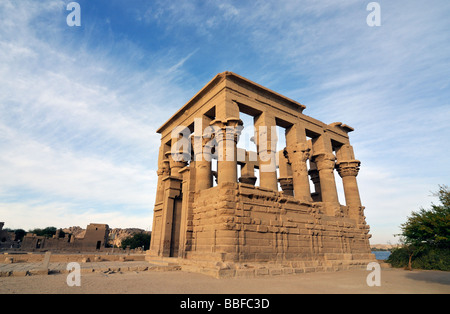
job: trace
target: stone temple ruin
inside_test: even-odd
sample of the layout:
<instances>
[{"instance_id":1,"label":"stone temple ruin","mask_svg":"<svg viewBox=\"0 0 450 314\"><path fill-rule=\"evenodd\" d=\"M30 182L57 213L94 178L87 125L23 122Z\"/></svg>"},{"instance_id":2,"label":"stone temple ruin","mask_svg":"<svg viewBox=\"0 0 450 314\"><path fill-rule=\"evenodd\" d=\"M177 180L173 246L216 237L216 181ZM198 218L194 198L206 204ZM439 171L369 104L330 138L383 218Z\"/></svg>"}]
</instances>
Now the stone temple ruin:
<instances>
[{"instance_id":1,"label":"stone temple ruin","mask_svg":"<svg viewBox=\"0 0 450 314\"><path fill-rule=\"evenodd\" d=\"M83 251L87 252L100 250L106 247L109 231L109 226L105 224L92 223L87 226L85 234L83 238L77 238L70 234L65 234L63 238L60 235L61 229L57 230L56 234L50 238L43 236L38 236L34 234L28 234L24 237L21 249L25 251L38 251L42 250L61 251Z\"/></svg>"},{"instance_id":2,"label":"stone temple ruin","mask_svg":"<svg viewBox=\"0 0 450 314\"><path fill-rule=\"evenodd\" d=\"M360 161L356 160L348 135L354 129L340 122L326 124L302 113L306 106L231 72L225 72L217 75L156 131L162 136L158 162L158 181L149 258L177 257L179 261L211 261L231 264L258 263L291 265L295 267L304 263L317 268L339 269L343 265L365 265L374 259L369 246L369 227L366 223L357 183ZM255 151L248 151L237 147L244 127L240 114L253 117ZM336 183L341 178L346 204L339 204ZM278 137L285 141L286 148L276 151ZM277 134L277 127L284 131ZM340 177L335 177L335 169Z\"/></svg>"},{"instance_id":3,"label":"stone temple ruin","mask_svg":"<svg viewBox=\"0 0 450 314\"><path fill-rule=\"evenodd\" d=\"M4 225L4 222L0 222L0 249L15 248L19 247L20 244L16 241L15 240L15 236L14 232L8 231L3 229Z\"/></svg>"}]
</instances>

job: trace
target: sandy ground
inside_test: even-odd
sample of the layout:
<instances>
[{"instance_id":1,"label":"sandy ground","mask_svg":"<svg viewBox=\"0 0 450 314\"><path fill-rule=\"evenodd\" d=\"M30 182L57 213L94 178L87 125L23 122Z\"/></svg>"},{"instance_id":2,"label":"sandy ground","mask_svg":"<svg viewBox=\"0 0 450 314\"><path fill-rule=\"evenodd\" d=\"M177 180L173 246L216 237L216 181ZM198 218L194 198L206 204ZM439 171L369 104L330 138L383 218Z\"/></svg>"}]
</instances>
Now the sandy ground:
<instances>
[{"instance_id":1,"label":"sandy ground","mask_svg":"<svg viewBox=\"0 0 450 314\"><path fill-rule=\"evenodd\" d=\"M40 275L21 277L0 277L0 294L128 294L231 294L337 294L450 294L450 272L430 271L408 271L400 269L381 269L381 286L369 287L366 282L366 278L370 272L365 270L355 270L325 273L306 273L295 275L248 278L216 279L205 275L180 271L174 271L158 272L154 271L114 273L110 274L102 273L81 273L81 286L69 287L66 282L67 274Z\"/></svg>"}]
</instances>

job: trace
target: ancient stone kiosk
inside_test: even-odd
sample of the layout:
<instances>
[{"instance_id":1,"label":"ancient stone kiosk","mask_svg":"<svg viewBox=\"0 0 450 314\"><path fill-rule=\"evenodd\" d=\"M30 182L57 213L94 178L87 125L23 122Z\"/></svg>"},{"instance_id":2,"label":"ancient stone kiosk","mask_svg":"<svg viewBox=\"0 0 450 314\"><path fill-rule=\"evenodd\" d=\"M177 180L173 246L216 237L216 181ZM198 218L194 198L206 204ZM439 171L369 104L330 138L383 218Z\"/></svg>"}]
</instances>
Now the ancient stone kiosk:
<instances>
[{"instance_id":1,"label":"ancient stone kiosk","mask_svg":"<svg viewBox=\"0 0 450 314\"><path fill-rule=\"evenodd\" d=\"M161 136L158 166L158 184L149 257L177 257L180 262L209 261L228 265L228 269L241 269L240 265L277 265L297 272L315 270L337 270L374 261L369 244L369 227L366 223L357 183L360 161L356 160L348 135L354 129L340 122L326 124L303 114L305 106L229 71L217 75L165 123L157 131ZM255 151L248 151L237 147L244 127L240 114L253 117ZM346 204L339 203L336 181L342 179ZM287 146L277 151L276 146L282 135Z\"/></svg>"}]
</instances>

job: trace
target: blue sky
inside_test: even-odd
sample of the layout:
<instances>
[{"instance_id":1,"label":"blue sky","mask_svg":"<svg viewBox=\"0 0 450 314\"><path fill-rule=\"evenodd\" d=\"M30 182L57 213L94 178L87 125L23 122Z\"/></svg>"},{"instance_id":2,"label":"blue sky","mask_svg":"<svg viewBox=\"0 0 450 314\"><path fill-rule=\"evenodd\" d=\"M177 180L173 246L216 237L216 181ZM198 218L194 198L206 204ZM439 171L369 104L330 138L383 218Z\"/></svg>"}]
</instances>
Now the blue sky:
<instances>
[{"instance_id":1,"label":"blue sky","mask_svg":"<svg viewBox=\"0 0 450 314\"><path fill-rule=\"evenodd\" d=\"M449 144L450 130L450 1L378 1L381 9L381 27L369 27L366 22L368 0L330 1L299 0L273 1L142 1L78 1L81 8L81 27L69 27L66 22L68 1L0 0L0 221L5 221L5 227L18 228L85 226L91 222L106 223L115 228L137 227L150 230L155 193L157 154L160 139L155 130L219 72L232 71L306 105L304 113L327 123L340 121L356 128L350 135L356 156L362 163L358 179L367 222L371 227L372 243L397 242L393 236L411 212L438 200L430 195L441 184L450 184ZM338 186L343 204L342 187Z\"/></svg>"}]
</instances>

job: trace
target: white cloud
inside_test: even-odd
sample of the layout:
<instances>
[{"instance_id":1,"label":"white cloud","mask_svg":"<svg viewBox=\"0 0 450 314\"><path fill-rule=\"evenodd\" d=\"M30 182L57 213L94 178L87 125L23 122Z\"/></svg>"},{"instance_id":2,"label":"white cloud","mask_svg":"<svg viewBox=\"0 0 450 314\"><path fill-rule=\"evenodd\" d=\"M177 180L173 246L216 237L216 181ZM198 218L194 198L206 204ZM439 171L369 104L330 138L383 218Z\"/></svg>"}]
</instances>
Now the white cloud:
<instances>
[{"instance_id":1,"label":"white cloud","mask_svg":"<svg viewBox=\"0 0 450 314\"><path fill-rule=\"evenodd\" d=\"M15 187L25 187L44 194L73 199L90 200L107 204L134 204L140 207L151 204L154 186L154 172L140 164L131 164L124 160L121 164L112 162L107 155L103 157L99 156L94 157L86 156L81 152L58 150L39 142L25 138L10 131L13 135L8 138L0 137L5 146L0 157L1 162L0 173L2 177L7 179L2 182L2 186L11 189Z\"/></svg>"},{"instance_id":2,"label":"white cloud","mask_svg":"<svg viewBox=\"0 0 450 314\"><path fill-rule=\"evenodd\" d=\"M365 20L368 13L360 1L345 2L327 1L285 1L277 4L270 2L256 3L241 14L240 26L249 41L265 62L265 66L252 71L253 80L301 102L307 107L304 113L327 123L341 121L355 128L350 138L355 150L356 157L362 161L361 171L358 177L363 204L366 208L367 221L372 227L373 240L397 242L392 236L410 212L429 205L431 201L429 194L448 179L449 172L446 148L443 144L450 135L447 118L450 113L449 92L442 89L450 84L450 47L447 39L449 20L444 17L449 8L447 2L439 1L439 5L431 5L418 1L402 2L380 1L382 12L382 26L378 28L367 27Z\"/></svg>"},{"instance_id":3,"label":"white cloud","mask_svg":"<svg viewBox=\"0 0 450 314\"><path fill-rule=\"evenodd\" d=\"M220 2L218 5L219 9L223 10L223 15L225 20L227 20L239 15L239 11L236 7L229 3L224 2Z\"/></svg>"},{"instance_id":4,"label":"white cloud","mask_svg":"<svg viewBox=\"0 0 450 314\"><path fill-rule=\"evenodd\" d=\"M0 202L0 214L5 223L5 228L30 230L36 228L44 228L50 226L61 228L73 226L79 226L84 228L91 223L103 223L108 224L110 228L129 228L130 226L147 230L151 230L152 220L152 213L150 210L137 213L124 210L120 211L116 210L105 211L101 212L97 208L91 207L80 207L79 204L67 202L39 201L22 201L18 202ZM141 219L147 215L150 219Z\"/></svg>"},{"instance_id":5,"label":"white cloud","mask_svg":"<svg viewBox=\"0 0 450 314\"><path fill-rule=\"evenodd\" d=\"M95 27L87 23L83 36L67 30L57 19L64 18L64 2L6 1L0 1L0 116L0 176L0 196L12 202L2 202L24 216L38 207L42 214L52 204L59 204L69 218L74 208L81 205L85 213L95 215L98 211L89 212L85 203L75 203L75 199L88 200L96 204L107 201L125 206L126 200L140 209L152 198L156 160L159 138L154 131L197 91L187 79L194 76L209 81L212 69L232 70L306 105L304 113L327 123L341 121L357 129L350 136L357 158L363 162L359 178L362 199L375 239L384 240L394 234L409 212L430 203L429 193L450 176L444 142L450 136L447 119L449 115L450 49L448 42L448 2L438 1L436 6L420 1L380 1L382 12L382 27L370 28L366 23L366 4L359 1L260 1L252 2L220 1L207 3L180 1L156 1L151 7L137 8L127 5L125 10L147 25L156 25L168 47L156 47L154 55L131 39L117 39L111 29L106 34L108 40L90 50L89 43L97 39ZM36 199L17 203L22 191L12 189L19 185ZM198 62L193 72L183 76L183 68L190 61ZM112 208L110 213L121 212Z\"/></svg>"},{"instance_id":6,"label":"white cloud","mask_svg":"<svg viewBox=\"0 0 450 314\"><path fill-rule=\"evenodd\" d=\"M137 227L148 228L151 224L154 198L159 137L155 132L161 123L171 115L170 106L177 110L184 97L184 92L174 82L188 56L179 61L174 61L171 57L155 59L149 68L137 69L126 63L120 63L108 47L95 50L75 49L69 29L62 29L51 19L39 21L39 28L34 24L36 17L57 16L64 19L62 1L47 3L5 1L0 4L0 9L5 17L0 22L0 132L0 215L5 222L18 228L44 227L48 225L67 226L74 224L81 225L96 221L120 227ZM137 47L126 43L115 42L124 48L123 53L142 57ZM13 28L21 36L10 36ZM44 33L53 34L52 38L44 37ZM70 40L61 40L67 35Z\"/></svg>"}]
</instances>

